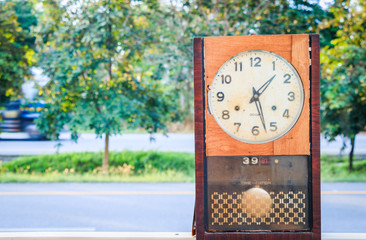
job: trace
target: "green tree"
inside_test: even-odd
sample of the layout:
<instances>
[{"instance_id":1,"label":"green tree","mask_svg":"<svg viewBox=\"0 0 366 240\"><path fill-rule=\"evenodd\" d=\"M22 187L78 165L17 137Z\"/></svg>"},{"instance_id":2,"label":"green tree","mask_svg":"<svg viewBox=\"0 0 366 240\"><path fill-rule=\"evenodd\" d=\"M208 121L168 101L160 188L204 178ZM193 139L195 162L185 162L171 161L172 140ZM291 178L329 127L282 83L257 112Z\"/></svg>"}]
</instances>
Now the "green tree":
<instances>
[{"instance_id":1,"label":"green tree","mask_svg":"<svg viewBox=\"0 0 366 240\"><path fill-rule=\"evenodd\" d=\"M366 123L366 1L355 1L345 0L347 1L336 1L334 5L330 10L333 14L334 18L325 24L324 28L337 28L336 38L331 41L331 45L324 48L321 53L322 69L321 93L322 95L322 128L325 135L328 139L333 140L337 136L342 136L350 139L351 147L349 155L349 170L353 170L353 159L356 135L365 129Z\"/></svg>"},{"instance_id":2,"label":"green tree","mask_svg":"<svg viewBox=\"0 0 366 240\"><path fill-rule=\"evenodd\" d=\"M146 53L151 50L158 36L154 34L153 26L149 24L149 18L157 3L141 4L132 4L128 1L118 0L87 0L83 1L75 0L63 1L43 1L43 9L39 32L40 36L39 43L42 54L40 63L46 74L50 77L50 81L45 91L47 106L38 123L41 129L50 137L56 138L66 124L72 133L72 137L76 140L79 130L87 128L92 130L99 136L105 135L105 148L102 169L105 174L108 170L109 152L109 136L123 131L128 127L132 128L139 127L145 128L150 134L159 130L166 131L166 123L177 119L179 115L175 103L176 98L171 87L161 82L161 78L156 73L156 67L147 65Z\"/></svg>"},{"instance_id":3,"label":"green tree","mask_svg":"<svg viewBox=\"0 0 366 240\"><path fill-rule=\"evenodd\" d=\"M0 104L4 103L11 97L19 97L21 87L25 79L30 77L30 68L34 63L33 54L34 56L35 37L32 33L31 28L37 24L37 20L34 14L32 13L33 9L32 3L28 2L12 0L0 1Z\"/></svg>"}]
</instances>

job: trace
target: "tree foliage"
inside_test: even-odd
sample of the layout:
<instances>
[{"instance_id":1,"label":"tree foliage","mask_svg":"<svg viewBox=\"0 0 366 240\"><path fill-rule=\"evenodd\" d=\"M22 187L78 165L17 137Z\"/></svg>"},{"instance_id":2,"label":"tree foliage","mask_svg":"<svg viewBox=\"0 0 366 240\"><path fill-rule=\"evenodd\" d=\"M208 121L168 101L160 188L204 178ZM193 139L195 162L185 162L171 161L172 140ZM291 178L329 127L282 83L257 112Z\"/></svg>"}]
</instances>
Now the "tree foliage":
<instances>
[{"instance_id":1,"label":"tree foliage","mask_svg":"<svg viewBox=\"0 0 366 240\"><path fill-rule=\"evenodd\" d=\"M128 127L144 127L150 134L159 130L165 131L167 122L178 118L179 116L175 103L175 96L170 86L162 83L160 77L155 74L155 67L146 65L145 55L154 42L156 37L147 17L155 6L153 3L132 5L129 1L116 0L86 1L71 0L67 1L48 1L43 3L43 13L39 31L40 37L39 45L42 49L41 65L50 79L45 93L47 106L38 123L42 130L55 139L66 124L72 133L73 138L77 139L78 132L84 128L93 130L96 134L105 136L105 156L103 162L104 172L108 167L108 144L110 135L120 133Z\"/></svg>"},{"instance_id":2,"label":"tree foliage","mask_svg":"<svg viewBox=\"0 0 366 240\"><path fill-rule=\"evenodd\" d=\"M10 99L8 98L18 96L21 88L21 86L25 79L30 76L30 68L34 63L33 54L34 56L34 47L35 37L32 33L31 28L37 24L37 20L33 12L33 6L30 2L10 0L0 1L0 105Z\"/></svg>"},{"instance_id":3,"label":"tree foliage","mask_svg":"<svg viewBox=\"0 0 366 240\"><path fill-rule=\"evenodd\" d=\"M323 129L325 136L332 140L337 136L342 136L350 139L351 143L351 149L349 159L349 169L352 170L352 161L356 135L365 129L366 123L366 1L353 1L348 0L344 1L336 1L334 5L330 10L335 18L326 23L325 27L337 28L336 38L331 41L331 45L323 48L321 52L323 67L321 87L322 95L322 115Z\"/></svg>"}]
</instances>

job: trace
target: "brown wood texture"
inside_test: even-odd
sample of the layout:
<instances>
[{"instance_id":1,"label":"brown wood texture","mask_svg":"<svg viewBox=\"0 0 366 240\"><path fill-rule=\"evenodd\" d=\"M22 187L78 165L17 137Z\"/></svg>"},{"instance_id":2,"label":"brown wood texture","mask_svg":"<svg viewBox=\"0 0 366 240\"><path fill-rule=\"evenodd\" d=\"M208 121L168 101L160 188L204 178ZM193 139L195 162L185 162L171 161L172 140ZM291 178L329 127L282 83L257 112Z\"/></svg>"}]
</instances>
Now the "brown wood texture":
<instances>
[{"instance_id":1,"label":"brown wood texture","mask_svg":"<svg viewBox=\"0 0 366 240\"><path fill-rule=\"evenodd\" d=\"M311 147L312 169L312 189L313 211L313 240L320 240L321 236L321 210L320 177L320 55L319 57L320 52L319 35L315 34L310 36L311 42L311 106Z\"/></svg>"},{"instance_id":2,"label":"brown wood texture","mask_svg":"<svg viewBox=\"0 0 366 240\"><path fill-rule=\"evenodd\" d=\"M309 127L310 104L309 100L310 98L310 93L309 66L310 62L309 55L309 35L292 35L292 42L291 47L292 51L291 58L291 64L295 67L299 74L303 82L304 92L304 104L302 112L298 121L292 129L285 135L279 139L273 142L274 147L273 152L274 155L295 155L302 154L307 155L310 153L309 146L309 132L310 134Z\"/></svg>"},{"instance_id":3,"label":"brown wood texture","mask_svg":"<svg viewBox=\"0 0 366 240\"><path fill-rule=\"evenodd\" d=\"M205 227L204 218L204 161L205 157L204 142L204 134L205 130L204 125L204 102L205 104L203 93L203 67L204 69L203 60L203 38L194 38L194 100L195 122L195 166L196 200L195 209L196 225L196 229L197 239L204 239L204 225Z\"/></svg>"},{"instance_id":4,"label":"brown wood texture","mask_svg":"<svg viewBox=\"0 0 366 240\"><path fill-rule=\"evenodd\" d=\"M199 240L208 239L225 239L232 240L236 239L257 240L320 240L321 227L320 224L320 91L319 80L320 76L319 65L319 35L310 35L312 55L311 60L311 75L309 75L309 66L306 62L302 62L302 57L308 57L305 52L309 53L308 49L309 45L309 35L282 35L278 36L250 36L255 38L255 44L250 43L245 47L238 46L250 42L247 36L243 37L237 37L238 41L229 40L232 37L202 38L194 38L194 83L195 91L194 95L195 105L195 146L196 180L196 203L195 207L197 234L196 238ZM271 51L282 56L295 66L302 78L307 99L311 96L311 102L305 103L310 111L310 122L307 114L308 126L304 128L298 127L296 131L300 132L299 136L288 137L284 143L260 144L263 150L253 149L255 145L249 144L248 154L269 155L272 148L272 154L294 154L292 150L287 149L295 147L293 143L288 143L288 140L297 141L296 137L307 138L308 147L311 136L311 147L307 149L307 155L311 150L312 160L312 198L313 224L311 232L277 232L265 233L231 232L221 233L205 232L205 217L204 213L205 191L205 156L208 155L205 148L206 140L208 141L211 133L205 132L205 127L211 126L209 121L215 121L211 115L206 115L206 97L204 93L208 89L204 89L208 82L216 73L213 69L213 65L218 64L217 69L229 58L234 54L228 52L236 49L237 53L247 50L254 49L261 49ZM217 51L207 55L206 48L206 44L218 44ZM220 153L224 152L228 155L236 155L228 151L233 150L225 146L221 147L215 146L220 149ZM223 48L221 44L224 39L231 47L227 49ZM311 93L310 90L310 80L307 84L306 82L311 77ZM295 144L303 144L307 143L299 141ZM206 83L203 82L204 70ZM211 71L206 71L208 67L212 68ZM225 59L218 56L225 55ZM304 111L300 118L304 117ZM222 131L222 135L228 135ZM275 50L272 45L276 45ZM291 131L295 129L296 125ZM243 148L241 144L239 147Z\"/></svg>"},{"instance_id":5,"label":"brown wood texture","mask_svg":"<svg viewBox=\"0 0 366 240\"><path fill-rule=\"evenodd\" d=\"M207 109L205 107L206 121L206 129L210 129L206 132L206 150L207 156L246 155L307 155L310 153L309 144L309 99L310 95L309 68L310 63L309 52L309 35L256 35L252 36L222 37L208 37L204 38L204 54L205 93L207 93L207 86L211 84L216 73L223 63L233 56L244 51L258 49L270 51L275 53L283 57L293 65L298 72L302 80L305 94L304 104L304 108L297 123L285 136L273 142L261 144L249 144L241 142L231 137L223 131L217 123L212 115L208 114ZM207 97L205 97L205 106L207 106Z\"/></svg>"}]
</instances>

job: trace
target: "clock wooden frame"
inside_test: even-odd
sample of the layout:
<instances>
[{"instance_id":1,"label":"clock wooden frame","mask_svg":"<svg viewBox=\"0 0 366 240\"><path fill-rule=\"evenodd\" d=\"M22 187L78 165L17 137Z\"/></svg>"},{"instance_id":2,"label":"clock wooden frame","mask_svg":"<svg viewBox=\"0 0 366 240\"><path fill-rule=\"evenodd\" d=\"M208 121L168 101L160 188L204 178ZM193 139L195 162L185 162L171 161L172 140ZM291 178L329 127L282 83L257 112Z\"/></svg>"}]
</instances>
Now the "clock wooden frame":
<instances>
[{"instance_id":1,"label":"clock wooden frame","mask_svg":"<svg viewBox=\"0 0 366 240\"><path fill-rule=\"evenodd\" d=\"M320 239L321 228L320 219L320 97L319 80L320 76L319 65L319 36L315 34L301 34L297 35L262 35L219 37L210 37L194 38L194 91L195 113L195 155L196 177L196 205L195 210L197 240L210 239L244 239L253 240L266 239L270 240L289 239L305 240ZM302 232L261 231L229 232L214 232L208 231L205 215L205 195L207 188L206 170L207 166L207 156L240 156L242 155L252 156L261 155L304 155L309 156L310 165L309 174L309 181L311 191L309 195L310 209L310 230ZM293 65L299 74L303 84L305 97L303 110L297 122L291 130L282 137L272 142L260 144L250 144L238 141L224 132L217 123L212 115L208 114L207 108L207 91L217 71L230 57L247 50L265 50L280 55Z\"/></svg>"}]
</instances>

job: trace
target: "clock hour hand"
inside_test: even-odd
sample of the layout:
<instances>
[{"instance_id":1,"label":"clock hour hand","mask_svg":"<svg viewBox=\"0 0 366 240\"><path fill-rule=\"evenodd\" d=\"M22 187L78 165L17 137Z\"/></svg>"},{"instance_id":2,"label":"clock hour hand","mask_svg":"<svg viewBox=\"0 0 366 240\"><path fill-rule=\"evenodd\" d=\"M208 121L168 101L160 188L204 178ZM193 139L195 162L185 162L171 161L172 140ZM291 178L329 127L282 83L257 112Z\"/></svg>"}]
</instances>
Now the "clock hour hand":
<instances>
[{"instance_id":1,"label":"clock hour hand","mask_svg":"<svg viewBox=\"0 0 366 240\"><path fill-rule=\"evenodd\" d=\"M267 88L275 77L276 75L276 74L272 77L266 82L256 91L256 96L253 92L253 97L251 98L250 102L251 104L254 100L255 102L255 98L259 98L259 97Z\"/></svg>"}]
</instances>

